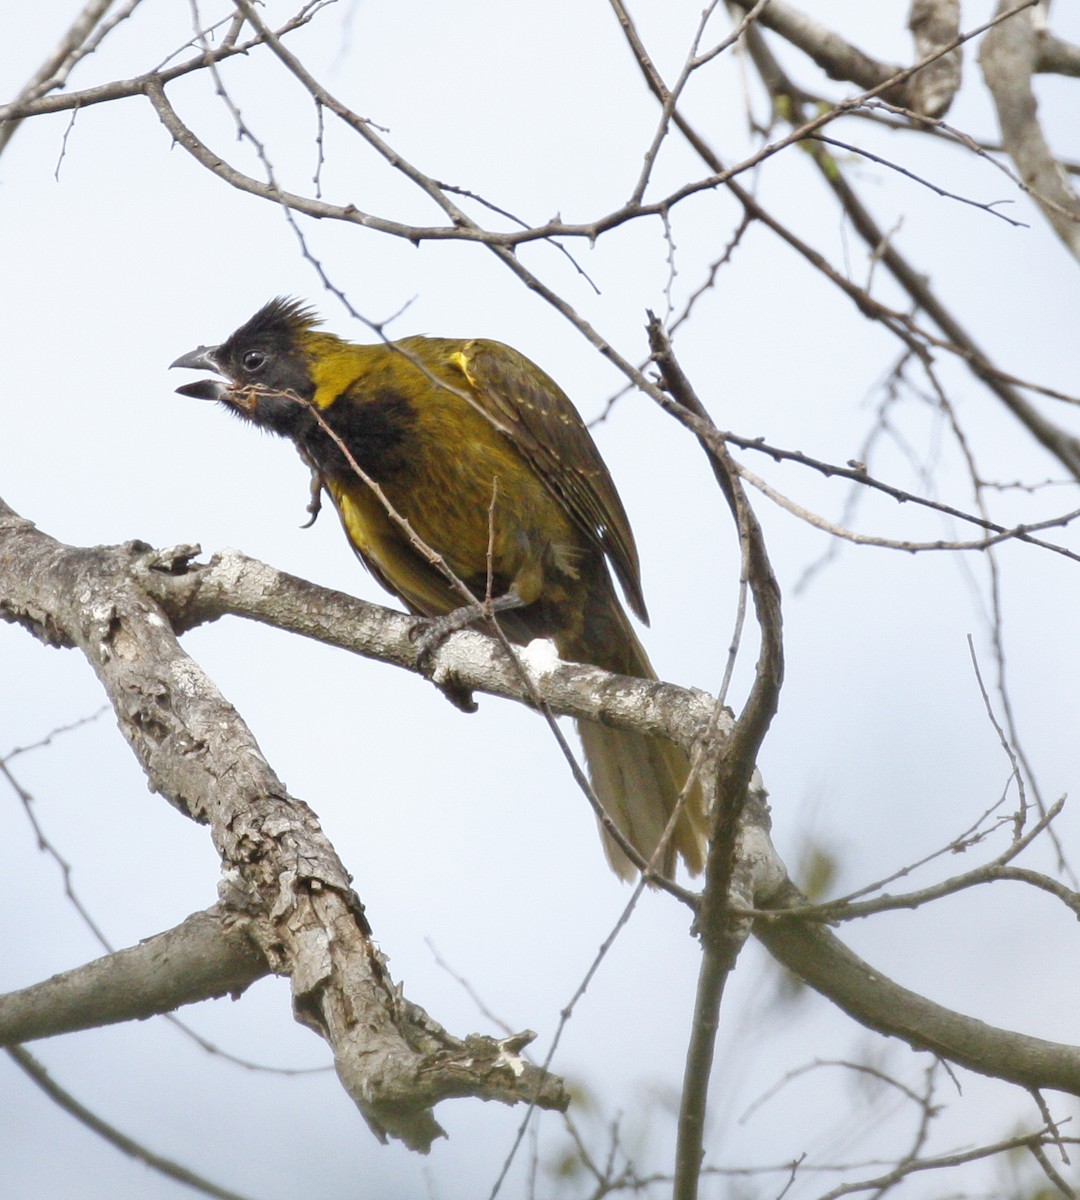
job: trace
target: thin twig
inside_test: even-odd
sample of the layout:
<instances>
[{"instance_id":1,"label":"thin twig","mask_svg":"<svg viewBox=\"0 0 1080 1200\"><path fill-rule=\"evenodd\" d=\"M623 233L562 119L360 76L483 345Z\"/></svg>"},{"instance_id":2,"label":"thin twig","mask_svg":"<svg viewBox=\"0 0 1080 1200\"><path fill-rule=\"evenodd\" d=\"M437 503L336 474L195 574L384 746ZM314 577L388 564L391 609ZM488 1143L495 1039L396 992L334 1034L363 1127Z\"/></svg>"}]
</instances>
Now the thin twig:
<instances>
[{"instance_id":1,"label":"thin twig","mask_svg":"<svg viewBox=\"0 0 1080 1200\"><path fill-rule=\"evenodd\" d=\"M986 212L1017 228L1030 228L1028 223L1011 218L996 207L1013 201L1006 200L989 202L980 202L945 189L913 171L866 149L826 135L816 133L811 136L811 140L841 149L886 167L927 188L942 197L955 200Z\"/></svg>"}]
</instances>

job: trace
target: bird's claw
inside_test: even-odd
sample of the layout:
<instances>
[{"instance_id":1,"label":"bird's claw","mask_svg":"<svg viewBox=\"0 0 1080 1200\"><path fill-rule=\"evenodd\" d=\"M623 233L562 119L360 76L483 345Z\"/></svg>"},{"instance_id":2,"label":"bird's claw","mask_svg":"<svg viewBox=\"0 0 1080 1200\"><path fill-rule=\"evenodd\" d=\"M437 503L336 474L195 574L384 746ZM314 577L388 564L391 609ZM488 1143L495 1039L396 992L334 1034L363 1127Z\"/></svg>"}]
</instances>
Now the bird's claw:
<instances>
[{"instance_id":1,"label":"bird's claw","mask_svg":"<svg viewBox=\"0 0 1080 1200\"><path fill-rule=\"evenodd\" d=\"M320 514L322 506L322 492L325 485L322 475L319 471L313 469L311 473L309 502L306 508L310 518L300 527L304 529L312 527Z\"/></svg>"},{"instance_id":2,"label":"bird's claw","mask_svg":"<svg viewBox=\"0 0 1080 1200\"><path fill-rule=\"evenodd\" d=\"M472 606L438 617L420 617L415 619L409 630L409 637L417 646L417 665L421 673L433 683L455 707L466 713L475 713L479 709L471 689L463 685L452 672L444 671L437 675L434 659L437 652L448 637L474 621L479 615Z\"/></svg>"}]
</instances>

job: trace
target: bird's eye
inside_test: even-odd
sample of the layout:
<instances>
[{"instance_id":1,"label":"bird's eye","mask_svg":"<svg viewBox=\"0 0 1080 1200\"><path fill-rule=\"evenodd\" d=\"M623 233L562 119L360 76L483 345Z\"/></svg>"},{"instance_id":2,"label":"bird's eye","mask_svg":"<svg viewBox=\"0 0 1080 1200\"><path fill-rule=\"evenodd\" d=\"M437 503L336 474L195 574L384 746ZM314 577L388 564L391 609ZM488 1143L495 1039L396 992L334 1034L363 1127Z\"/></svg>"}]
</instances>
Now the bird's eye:
<instances>
[{"instance_id":1,"label":"bird's eye","mask_svg":"<svg viewBox=\"0 0 1080 1200\"><path fill-rule=\"evenodd\" d=\"M243 368L250 373L254 373L260 370L266 363L268 357L263 351L251 349L244 353L241 360Z\"/></svg>"}]
</instances>

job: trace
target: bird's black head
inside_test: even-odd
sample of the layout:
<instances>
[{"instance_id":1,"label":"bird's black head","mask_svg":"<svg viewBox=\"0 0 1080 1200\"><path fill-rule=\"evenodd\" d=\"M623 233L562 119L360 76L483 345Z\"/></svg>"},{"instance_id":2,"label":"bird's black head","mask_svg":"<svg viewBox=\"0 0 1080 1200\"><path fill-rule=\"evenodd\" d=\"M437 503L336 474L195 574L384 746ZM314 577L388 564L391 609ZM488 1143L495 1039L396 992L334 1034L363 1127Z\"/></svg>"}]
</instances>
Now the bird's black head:
<instances>
[{"instance_id":1,"label":"bird's black head","mask_svg":"<svg viewBox=\"0 0 1080 1200\"><path fill-rule=\"evenodd\" d=\"M311 309L293 298L274 298L219 346L202 346L172 362L171 367L213 371L223 379L204 379L175 389L182 396L220 401L237 414L288 436L300 409L295 400L311 400L315 389L310 373L308 344L319 321Z\"/></svg>"}]
</instances>

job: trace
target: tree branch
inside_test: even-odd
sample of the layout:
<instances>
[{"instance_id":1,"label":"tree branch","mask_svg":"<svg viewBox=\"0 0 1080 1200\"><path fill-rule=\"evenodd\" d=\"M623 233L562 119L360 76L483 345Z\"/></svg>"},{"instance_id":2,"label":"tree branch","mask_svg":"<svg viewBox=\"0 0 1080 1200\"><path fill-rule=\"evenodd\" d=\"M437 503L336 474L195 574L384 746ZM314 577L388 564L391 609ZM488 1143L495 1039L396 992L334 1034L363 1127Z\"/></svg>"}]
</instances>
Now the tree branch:
<instances>
[{"instance_id":1,"label":"tree branch","mask_svg":"<svg viewBox=\"0 0 1080 1200\"><path fill-rule=\"evenodd\" d=\"M766 550L763 534L744 492L736 465L678 362L669 339L658 320L650 315L648 330L650 347L665 389L681 414L690 413L708 426L708 436L698 436L734 518L741 548L742 574L751 589L761 638L761 649L750 694L722 750L717 754L713 822L706 867L706 879L695 929L702 935L703 953L680 1109L674 1192L675 1200L695 1200L702 1158L707 1096L722 998L727 979L750 930L750 923L732 914L732 903L752 891L743 871L740 840L757 756L778 704L783 675L782 619L779 587ZM759 805L764 805L763 789L759 788Z\"/></svg>"},{"instance_id":2,"label":"tree branch","mask_svg":"<svg viewBox=\"0 0 1080 1200\"><path fill-rule=\"evenodd\" d=\"M875 59L812 17L782 0L771 0L757 18L760 25L773 31L807 55L832 79L852 82L863 89L872 89L892 79L902 71L900 66ZM910 82L904 79L891 87L883 95L893 103L900 104L907 100ZM739 9L750 9L753 0L731 0Z\"/></svg>"},{"instance_id":3,"label":"tree branch","mask_svg":"<svg viewBox=\"0 0 1080 1200\"><path fill-rule=\"evenodd\" d=\"M1016 1084L1029 1090L1052 1089L1080 1097L1080 1048L1002 1029L940 1005L901 986L854 953L816 919L803 920L798 913L807 903L790 879L770 840L768 812L753 786L740 831L738 887L740 894L752 895L759 914L753 921L753 934L777 960L866 1028L901 1039L914 1049L929 1051L978 1073Z\"/></svg>"},{"instance_id":4,"label":"tree branch","mask_svg":"<svg viewBox=\"0 0 1080 1200\"><path fill-rule=\"evenodd\" d=\"M1080 46L1066 42L1045 29L1040 32L1038 52L1035 68L1036 72L1059 74L1076 77L1080 77Z\"/></svg>"},{"instance_id":5,"label":"tree branch","mask_svg":"<svg viewBox=\"0 0 1080 1200\"><path fill-rule=\"evenodd\" d=\"M780 962L862 1024L884 1035L899 1037L915 1049L929 1051L980 1074L1008 1081L1029 1089L1052 1089L1080 1096L1080 1048L1001 1029L939 1005L899 985L851 952L828 930L816 923L764 917L754 921L754 934ZM789 882L770 906L797 910L804 900Z\"/></svg>"},{"instance_id":6,"label":"tree branch","mask_svg":"<svg viewBox=\"0 0 1080 1200\"><path fill-rule=\"evenodd\" d=\"M543 1081L539 1104L558 1107L565 1101L554 1082L529 1071L512 1084L519 1041L454 1040L407 1001L397 1000L380 959L366 937L363 913L308 809L270 786L271 777L248 733L190 660L170 644L167 615L131 582L158 575L159 586L175 585L177 604L189 621L208 618L233 579L240 598L236 608L269 623L286 613L306 636L322 636L330 613L355 626L355 642L336 634L323 639L358 651L380 620L387 622L392 644L406 645L410 618L299 582L236 554L186 577L167 578L144 545L86 551L64 548L0 505L0 616L24 624L49 644L83 647L117 705L122 724L156 789L210 825L230 875L250 911L250 934L276 971L292 971L297 1014L330 1041L348 1086L373 1088L362 1111L414 1145L418 1136L399 1106L431 1103L450 1095L479 1095L508 1101L529 1094ZM753 931L774 956L867 1027L934 1051L976 1071L1035 1088L1055 1088L1080 1096L1080 1050L992 1027L939 1006L897 985L851 953L826 929L788 916L756 918ZM537 671L540 689L554 709L683 737L713 717L713 702L702 693L606 676L592 668L563 665ZM767 818L751 809L743 817L738 851L739 893L753 897L755 908L798 907L802 902L768 840ZM495 667L476 648L495 644L491 638L467 631L455 634L441 651L456 672L472 670L475 684L512 696L516 677L504 663ZM348 1017L328 1012L325 991L364 1006L361 1021L374 1021L374 1032L351 1041ZM351 1052L375 1058L382 1073L348 1075ZM165 661L146 662L139 651L156 637L166 648ZM225 771L241 778L246 799L217 774ZM595 701L573 700L573 693L591 690L603 682ZM675 716L680 703L695 715ZM632 701L646 701L634 718Z\"/></svg>"},{"instance_id":7,"label":"tree branch","mask_svg":"<svg viewBox=\"0 0 1080 1200\"><path fill-rule=\"evenodd\" d=\"M957 46L928 63L911 81L908 107L918 114L936 119L946 114L961 83L962 71L962 50ZM927 57L955 42L960 32L960 0L912 0L907 24L915 40L916 53L919 58Z\"/></svg>"},{"instance_id":8,"label":"tree branch","mask_svg":"<svg viewBox=\"0 0 1080 1200\"><path fill-rule=\"evenodd\" d=\"M0 150L4 146L18 124L31 117L65 111L73 111L120 99L146 95L149 80L165 83L234 57L245 55L263 42L262 36L256 36L242 43L229 43L204 51L182 63L126 79L115 80L88 88L49 92L51 88L60 86L54 73L55 55L45 62L15 99L0 106ZM279 28L276 36L283 36L308 23L326 0L306 6L302 11ZM128 0L128 6L122 15L127 16L140 0ZM96 0L91 0L85 11L103 6ZM66 44L75 30L74 25L62 44Z\"/></svg>"},{"instance_id":9,"label":"tree branch","mask_svg":"<svg viewBox=\"0 0 1080 1200\"><path fill-rule=\"evenodd\" d=\"M565 1107L567 1099L560 1082L523 1062L517 1055L533 1034L498 1041L478 1036L456 1040L404 997L389 976L349 877L310 809L290 796L266 762L246 725L177 642L165 612L134 582L133 567L149 548L138 542L115 548L73 549L49 538L0 502L0 617L22 624L51 645L79 647L99 677L116 711L120 728L154 789L197 822L208 824L224 866L228 905L250 917L250 934L273 970L290 976L295 1016L330 1043L338 1076L377 1136L397 1138L423 1152L442 1132L430 1110L441 1098L472 1096L512 1103L526 1098L544 1107Z\"/></svg>"},{"instance_id":10,"label":"tree branch","mask_svg":"<svg viewBox=\"0 0 1080 1200\"><path fill-rule=\"evenodd\" d=\"M950 348L1028 430L1032 437L1065 466L1075 478L1080 478L1080 440L1044 417L991 362L990 358L931 289L925 273L915 268L897 249L894 240L885 234L838 167L836 160L809 141L805 143L827 186L833 191L854 228L870 251L876 255L916 306L923 310L951 343ZM758 70L773 96L783 95L789 102L793 122L801 125L806 114L794 87L756 29L747 29L747 46ZM829 276L850 295L866 315L879 320L922 358L929 351L894 320L888 319L861 300L852 286L833 273ZM1026 15L1022 13L1005 21L995 17L997 29Z\"/></svg>"},{"instance_id":11,"label":"tree branch","mask_svg":"<svg viewBox=\"0 0 1080 1200\"><path fill-rule=\"evenodd\" d=\"M183 1005L229 994L236 997L256 980L270 973L270 966L248 936L247 922L228 917L223 906L217 905L207 911L194 914L173 929L26 988L0 996L0 1045L7 1045L170 1012Z\"/></svg>"},{"instance_id":12,"label":"tree branch","mask_svg":"<svg viewBox=\"0 0 1080 1200\"><path fill-rule=\"evenodd\" d=\"M248 1200L245 1196L221 1187L170 1159L165 1158L149 1150L145 1146L124 1134L91 1111L52 1079L42 1064L22 1047L9 1046L7 1052L14 1062L61 1108L123 1153L165 1176L217 1200Z\"/></svg>"},{"instance_id":13,"label":"tree branch","mask_svg":"<svg viewBox=\"0 0 1080 1200\"><path fill-rule=\"evenodd\" d=\"M230 549L204 564L190 562L199 547L187 546L156 552L144 546L135 566L138 582L163 608L180 632L230 614L286 630L364 656L420 673L429 669L436 686L453 680L464 688L532 705L532 693L495 638L470 628L451 634L427 656L412 634L416 618L303 580ZM733 724L708 693L671 684L614 675L592 666L560 662L547 642L539 641L517 652L536 694L554 713L665 736L692 751L698 739L719 720L719 736L726 736Z\"/></svg>"},{"instance_id":14,"label":"tree branch","mask_svg":"<svg viewBox=\"0 0 1080 1200\"><path fill-rule=\"evenodd\" d=\"M95 28L104 17L115 0L89 0L61 38L56 48L34 73L22 89L13 104L16 109L21 108L50 91L61 86L64 78L60 71L72 64L77 53L90 38ZM5 148L21 122L21 119L0 119L0 154Z\"/></svg>"},{"instance_id":15,"label":"tree branch","mask_svg":"<svg viewBox=\"0 0 1080 1200\"><path fill-rule=\"evenodd\" d=\"M1080 259L1080 196L1069 186L1066 175L1052 153L1038 120L1038 107L1032 87L1032 77L1037 67L1040 45L1033 12L1028 11L998 24L985 36L979 56L985 82L994 100L1004 146L1016 165L1025 186L1058 236L1075 258ZM1000 0L998 12L1008 7L1007 0Z\"/></svg>"}]
</instances>

